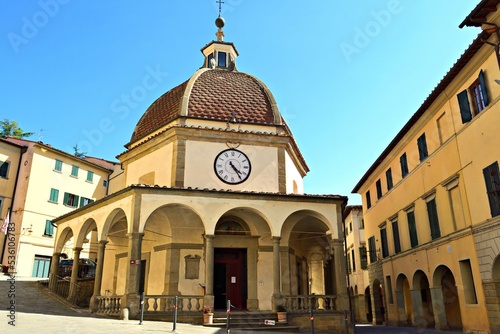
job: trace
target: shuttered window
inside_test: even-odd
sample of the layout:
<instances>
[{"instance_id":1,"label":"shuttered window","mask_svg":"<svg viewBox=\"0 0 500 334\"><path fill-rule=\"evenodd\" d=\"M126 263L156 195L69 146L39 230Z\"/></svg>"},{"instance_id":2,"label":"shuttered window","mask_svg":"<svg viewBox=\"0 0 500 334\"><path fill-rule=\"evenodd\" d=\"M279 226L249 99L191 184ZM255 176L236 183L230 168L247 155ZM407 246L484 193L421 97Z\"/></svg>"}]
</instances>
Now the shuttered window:
<instances>
[{"instance_id":1,"label":"shuttered window","mask_svg":"<svg viewBox=\"0 0 500 334\"><path fill-rule=\"evenodd\" d=\"M410 243L412 248L418 246L418 239L416 225L414 210L409 212L407 212L408 227L410 236Z\"/></svg>"},{"instance_id":2,"label":"shuttered window","mask_svg":"<svg viewBox=\"0 0 500 334\"><path fill-rule=\"evenodd\" d=\"M393 187L392 171L390 167L386 172L387 189L388 191L392 189Z\"/></svg>"},{"instance_id":3,"label":"shuttered window","mask_svg":"<svg viewBox=\"0 0 500 334\"><path fill-rule=\"evenodd\" d=\"M483 169L483 173L485 181L486 189L489 202L490 206L490 210L492 217L500 215L500 182L499 167L498 162L494 162L494 163L487 167Z\"/></svg>"},{"instance_id":4,"label":"shuttered window","mask_svg":"<svg viewBox=\"0 0 500 334\"><path fill-rule=\"evenodd\" d=\"M404 153L400 158L400 162L402 178L404 178L407 174L408 176L409 171L408 166L406 153Z\"/></svg>"},{"instance_id":5,"label":"shuttered window","mask_svg":"<svg viewBox=\"0 0 500 334\"><path fill-rule=\"evenodd\" d=\"M399 232L398 222L399 221L396 220L392 221L392 227L393 237L395 252L396 254L400 252L401 252L401 248Z\"/></svg>"},{"instance_id":6,"label":"shuttered window","mask_svg":"<svg viewBox=\"0 0 500 334\"><path fill-rule=\"evenodd\" d=\"M432 199L427 202L427 209L429 221L431 232L431 239L433 240L440 237L440 229L438 217L437 208L435 199Z\"/></svg>"},{"instance_id":7,"label":"shuttered window","mask_svg":"<svg viewBox=\"0 0 500 334\"><path fill-rule=\"evenodd\" d=\"M50 202L57 203L58 201L59 190L57 189L51 188L49 200Z\"/></svg>"},{"instance_id":8,"label":"shuttered window","mask_svg":"<svg viewBox=\"0 0 500 334\"><path fill-rule=\"evenodd\" d=\"M462 124L468 122L475 116L481 112L489 103L489 98L487 90L486 81L484 71L480 70L478 77L470 87L466 90L464 90L457 95L462 120ZM472 103L469 102L469 94L471 98Z\"/></svg>"},{"instance_id":9,"label":"shuttered window","mask_svg":"<svg viewBox=\"0 0 500 334\"><path fill-rule=\"evenodd\" d=\"M428 152L427 148L426 139L425 133L424 133L417 139L417 143L419 154L419 156L420 162L424 161L428 156Z\"/></svg>"}]
</instances>

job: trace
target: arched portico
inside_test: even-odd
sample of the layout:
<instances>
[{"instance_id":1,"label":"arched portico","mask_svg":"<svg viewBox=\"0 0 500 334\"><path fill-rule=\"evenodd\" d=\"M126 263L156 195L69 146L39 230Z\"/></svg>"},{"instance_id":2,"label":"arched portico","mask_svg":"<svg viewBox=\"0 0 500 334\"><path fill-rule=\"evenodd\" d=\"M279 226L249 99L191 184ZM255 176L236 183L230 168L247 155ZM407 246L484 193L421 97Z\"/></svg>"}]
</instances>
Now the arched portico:
<instances>
[{"instance_id":1,"label":"arched portico","mask_svg":"<svg viewBox=\"0 0 500 334\"><path fill-rule=\"evenodd\" d=\"M399 322L400 325L410 325L414 323L413 312L413 307L411 297L410 286L409 281L405 274L399 274L396 281L396 292Z\"/></svg>"},{"instance_id":2,"label":"arched portico","mask_svg":"<svg viewBox=\"0 0 500 334\"><path fill-rule=\"evenodd\" d=\"M462 322L459 297L455 279L453 274L449 268L445 265L441 265L436 268L433 277L433 286L431 290L432 294L432 302L434 311L435 325L437 329L446 329L450 328L457 329L462 329Z\"/></svg>"},{"instance_id":3,"label":"arched portico","mask_svg":"<svg viewBox=\"0 0 500 334\"><path fill-rule=\"evenodd\" d=\"M412 283L411 296L414 318L414 322L415 326L423 328L434 327L434 314L432 304L432 299L431 292L429 286L429 281L426 274L421 270L417 270L413 276Z\"/></svg>"}]
</instances>

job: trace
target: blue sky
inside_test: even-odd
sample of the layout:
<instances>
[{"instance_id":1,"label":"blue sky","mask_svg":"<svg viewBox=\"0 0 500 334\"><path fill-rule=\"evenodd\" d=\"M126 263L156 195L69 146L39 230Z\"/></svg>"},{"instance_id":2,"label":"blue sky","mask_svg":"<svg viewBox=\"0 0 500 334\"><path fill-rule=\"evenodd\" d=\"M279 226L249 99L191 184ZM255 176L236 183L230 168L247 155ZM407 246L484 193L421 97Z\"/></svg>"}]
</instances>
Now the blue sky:
<instances>
[{"instance_id":1,"label":"blue sky","mask_svg":"<svg viewBox=\"0 0 500 334\"><path fill-rule=\"evenodd\" d=\"M480 31L476 28L459 29L458 26L480 0L367 0L361 1L335 0L298 1L224 0L225 40L235 43L240 55L236 62L239 70L256 76L270 88L311 170L304 180L306 194L337 194L349 196L349 204L361 204L360 196L350 193L354 186ZM214 0L117 0L95 1L71 0L24 0L0 2L0 117L17 121L23 130L37 133L32 138L69 152L75 144L90 155L112 160L123 151L139 118L153 101L165 92L186 80L203 64L200 48L215 38L218 7Z\"/></svg>"}]
</instances>

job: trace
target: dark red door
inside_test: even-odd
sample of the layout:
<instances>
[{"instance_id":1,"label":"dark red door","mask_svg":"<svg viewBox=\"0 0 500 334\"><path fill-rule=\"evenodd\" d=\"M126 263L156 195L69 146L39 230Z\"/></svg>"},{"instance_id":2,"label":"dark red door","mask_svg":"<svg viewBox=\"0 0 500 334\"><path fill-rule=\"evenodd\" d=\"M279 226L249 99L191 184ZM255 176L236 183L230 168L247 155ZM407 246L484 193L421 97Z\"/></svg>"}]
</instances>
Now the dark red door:
<instances>
[{"instance_id":1,"label":"dark red door","mask_svg":"<svg viewBox=\"0 0 500 334\"><path fill-rule=\"evenodd\" d=\"M226 309L227 300L230 300L232 306L236 309L246 309L247 289L246 260L246 249L215 248L214 271L214 293L215 303L214 307L217 309Z\"/></svg>"}]
</instances>

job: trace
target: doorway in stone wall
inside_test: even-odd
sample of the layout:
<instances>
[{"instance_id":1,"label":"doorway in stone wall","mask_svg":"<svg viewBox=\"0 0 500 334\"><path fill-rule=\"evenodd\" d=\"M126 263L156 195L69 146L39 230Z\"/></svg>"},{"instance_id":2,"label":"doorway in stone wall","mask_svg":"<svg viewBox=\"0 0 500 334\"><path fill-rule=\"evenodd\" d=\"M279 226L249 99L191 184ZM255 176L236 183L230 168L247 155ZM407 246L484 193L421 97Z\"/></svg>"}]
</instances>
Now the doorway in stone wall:
<instances>
[{"instance_id":1,"label":"doorway in stone wall","mask_svg":"<svg viewBox=\"0 0 500 334\"><path fill-rule=\"evenodd\" d=\"M239 310L246 309L247 291L247 250L236 248L215 248L214 253L214 309L226 309L227 305L229 299L233 309Z\"/></svg>"}]
</instances>

